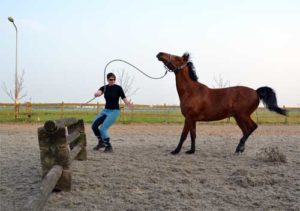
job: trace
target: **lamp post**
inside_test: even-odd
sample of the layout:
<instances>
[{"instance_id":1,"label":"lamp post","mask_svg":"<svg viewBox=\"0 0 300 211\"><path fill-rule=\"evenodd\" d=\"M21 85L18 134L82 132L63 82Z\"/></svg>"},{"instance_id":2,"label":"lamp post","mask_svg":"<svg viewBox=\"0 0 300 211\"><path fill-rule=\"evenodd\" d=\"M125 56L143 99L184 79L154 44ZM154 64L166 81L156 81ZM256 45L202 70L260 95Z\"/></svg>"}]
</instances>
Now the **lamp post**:
<instances>
[{"instance_id":1,"label":"lamp post","mask_svg":"<svg viewBox=\"0 0 300 211\"><path fill-rule=\"evenodd\" d=\"M16 56L15 73L15 103L14 101L15 105L15 119L16 119L18 115L17 116L18 112L18 102L19 104L18 100L19 96L18 97L19 93L18 80L18 31L13 18L12 17L8 17L8 20L14 25L16 32Z\"/></svg>"}]
</instances>

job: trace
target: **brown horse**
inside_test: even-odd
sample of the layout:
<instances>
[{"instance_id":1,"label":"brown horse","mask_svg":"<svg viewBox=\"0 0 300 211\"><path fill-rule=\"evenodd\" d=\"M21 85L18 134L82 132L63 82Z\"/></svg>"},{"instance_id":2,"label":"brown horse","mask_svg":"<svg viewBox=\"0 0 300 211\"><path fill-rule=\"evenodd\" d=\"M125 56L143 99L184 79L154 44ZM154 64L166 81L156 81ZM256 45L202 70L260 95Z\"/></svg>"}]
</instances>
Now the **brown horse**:
<instances>
[{"instance_id":1,"label":"brown horse","mask_svg":"<svg viewBox=\"0 0 300 211\"><path fill-rule=\"evenodd\" d=\"M257 108L261 99L268 109L283 115L287 115L287 111L278 107L275 91L268 87L261 87L256 90L242 86L229 87L229 88L212 89L198 82L197 77L193 63L190 61L189 54L185 53L182 57L160 52L157 56L158 60L163 62L168 70L175 73L177 90L180 100L181 112L185 118L185 122L178 146L175 150L170 153L178 155L189 132L191 137L191 149L186 152L186 153L190 154L195 152L196 125L196 121L209 121L220 120L229 117L234 117L238 125L242 131L243 135L236 149L235 153L242 153L245 149L245 143L247 139L257 127L257 125L251 118L250 116Z\"/></svg>"}]
</instances>

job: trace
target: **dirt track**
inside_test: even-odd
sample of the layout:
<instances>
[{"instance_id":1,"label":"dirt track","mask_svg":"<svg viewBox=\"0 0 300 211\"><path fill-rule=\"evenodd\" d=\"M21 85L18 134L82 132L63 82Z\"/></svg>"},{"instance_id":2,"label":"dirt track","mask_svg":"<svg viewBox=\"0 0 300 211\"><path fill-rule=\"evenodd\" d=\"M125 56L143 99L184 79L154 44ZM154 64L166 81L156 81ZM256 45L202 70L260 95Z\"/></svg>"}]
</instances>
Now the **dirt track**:
<instances>
[{"instance_id":1,"label":"dirt track","mask_svg":"<svg viewBox=\"0 0 300 211\"><path fill-rule=\"evenodd\" d=\"M114 125L110 132L115 153L109 154L93 151L92 147L96 144L89 125L85 125L88 136L88 161L74 161L72 165L73 175L72 192L53 193L47 203L45 210L175 210L300 210L300 126L260 126L248 140L244 154L240 156L234 156L233 153L241 135L237 125L219 125L215 126L199 125L197 129L196 154L187 156L184 152L189 149L191 140L187 140L181 153L175 157L168 153L176 147L182 129L182 125L174 125L161 124L157 125ZM0 185L0 210L19 210L30 195L34 193L40 182L41 171L37 135L38 124L0 124ZM262 148L276 145L287 158L287 162L268 162L261 159L257 154Z\"/></svg>"}]
</instances>

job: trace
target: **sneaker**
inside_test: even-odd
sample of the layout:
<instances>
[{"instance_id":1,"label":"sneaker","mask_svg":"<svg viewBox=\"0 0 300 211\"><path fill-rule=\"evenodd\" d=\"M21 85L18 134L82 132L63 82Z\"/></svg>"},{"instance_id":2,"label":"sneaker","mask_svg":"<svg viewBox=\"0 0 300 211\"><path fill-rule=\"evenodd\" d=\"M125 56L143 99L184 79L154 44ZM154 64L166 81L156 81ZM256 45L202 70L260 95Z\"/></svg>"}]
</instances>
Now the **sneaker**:
<instances>
[{"instance_id":1,"label":"sneaker","mask_svg":"<svg viewBox=\"0 0 300 211\"><path fill-rule=\"evenodd\" d=\"M104 152L108 153L113 152L112 146L110 145L106 145L108 146L105 146Z\"/></svg>"},{"instance_id":2,"label":"sneaker","mask_svg":"<svg viewBox=\"0 0 300 211\"><path fill-rule=\"evenodd\" d=\"M97 144L93 149L94 150L99 150L101 148L105 147L105 145L103 141L101 140L99 140L98 142L98 146Z\"/></svg>"}]
</instances>

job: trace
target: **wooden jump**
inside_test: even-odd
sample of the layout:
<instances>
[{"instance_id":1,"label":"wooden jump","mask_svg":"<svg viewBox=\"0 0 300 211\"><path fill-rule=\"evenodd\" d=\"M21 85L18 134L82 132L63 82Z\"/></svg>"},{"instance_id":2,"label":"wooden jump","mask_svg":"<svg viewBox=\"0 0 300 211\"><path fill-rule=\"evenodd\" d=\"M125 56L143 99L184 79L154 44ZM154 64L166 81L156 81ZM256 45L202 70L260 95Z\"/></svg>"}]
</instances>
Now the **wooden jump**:
<instances>
[{"instance_id":1,"label":"wooden jump","mask_svg":"<svg viewBox=\"0 0 300 211\"><path fill-rule=\"evenodd\" d=\"M79 160L87 160L86 145L86 135L84 129L84 123L82 119L79 120L75 118L67 118L65 119L45 121L44 127L38 128L38 137L42 169L42 175L43 179L37 194L31 196L22 210L31 211L37 211L42 210L50 194L53 190L60 191L71 191L71 175L72 173L70 167L71 163L74 159Z\"/></svg>"}]
</instances>

